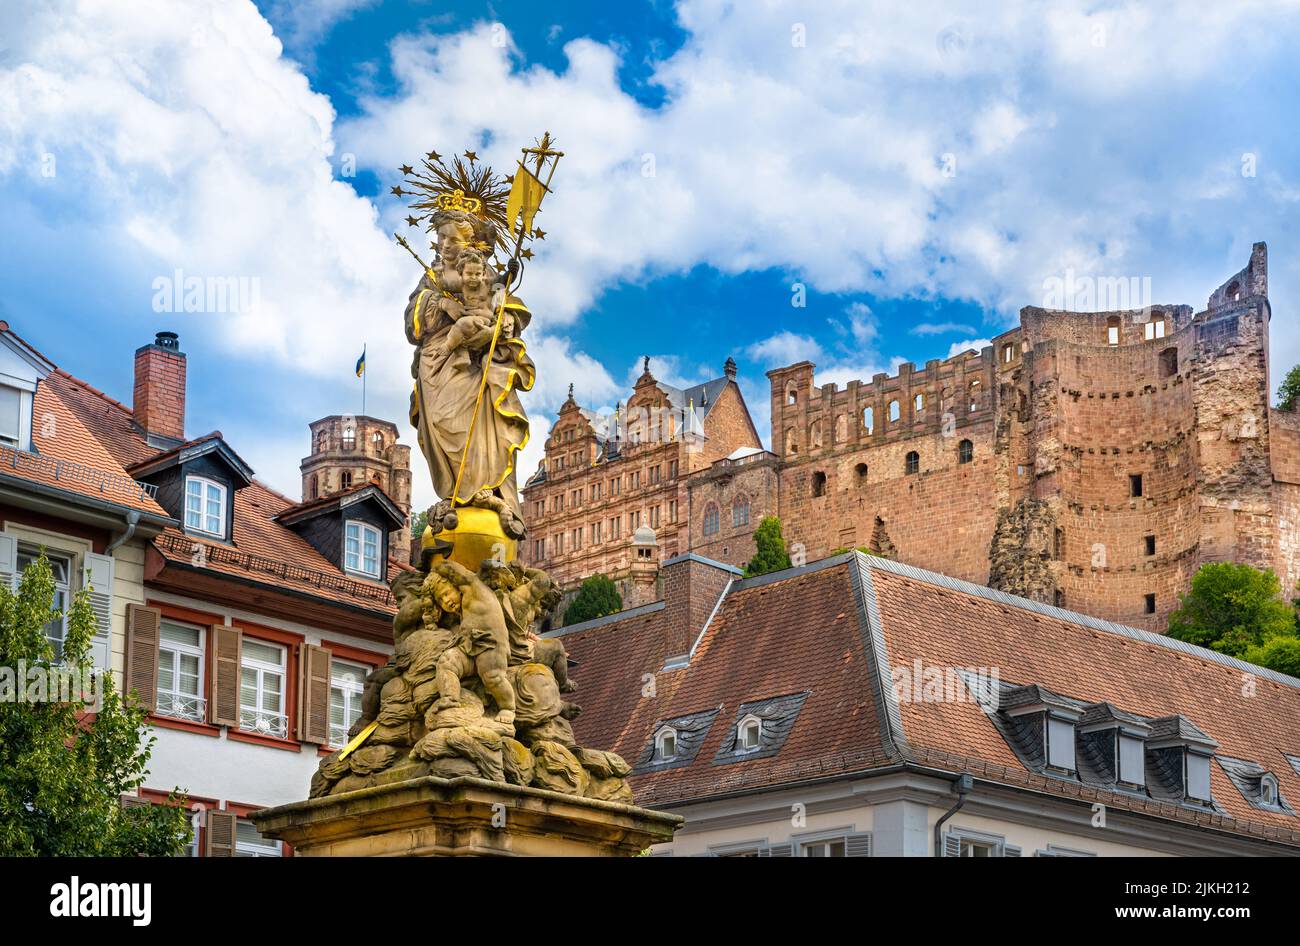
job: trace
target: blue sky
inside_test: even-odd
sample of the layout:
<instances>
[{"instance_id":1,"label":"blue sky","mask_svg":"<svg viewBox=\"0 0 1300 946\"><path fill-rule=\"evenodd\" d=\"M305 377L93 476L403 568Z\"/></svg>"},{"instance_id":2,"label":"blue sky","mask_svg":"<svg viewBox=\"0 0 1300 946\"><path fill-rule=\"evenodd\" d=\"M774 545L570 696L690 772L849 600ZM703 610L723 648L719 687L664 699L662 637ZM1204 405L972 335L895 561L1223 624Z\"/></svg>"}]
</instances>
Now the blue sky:
<instances>
[{"instance_id":1,"label":"blue sky","mask_svg":"<svg viewBox=\"0 0 1300 946\"><path fill-rule=\"evenodd\" d=\"M0 9L0 316L61 366L129 402L132 351L162 328L179 332L190 362L189 434L220 429L268 483L296 496L309 419L362 406L351 368L363 344L369 346L368 412L401 420L410 381L400 313L418 271L389 238L402 209L386 192L399 165L428 150L473 150L500 167L547 128L567 151L542 219L551 234L530 269L524 295L537 314L529 338L541 375L526 405L537 422L526 471L570 381L589 407L612 407L649 353L660 376L680 384L715 376L733 355L761 432L767 433L766 369L806 357L818 364L818 382L850 380L948 354L1010 328L1021 305L1042 304L1051 279L1150 279L1152 301L1203 305L1208 293L1245 263L1254 240L1270 243L1274 378L1298 361L1300 146L1294 119L1300 8L1294 0L1248 0L1228 5L1121 2L988 3L728 2L721 0L474 4L408 0L51 0ZM156 286L175 275L242 280L256 290L231 311L158 312ZM416 501L433 499L419 469Z\"/></svg>"}]
</instances>

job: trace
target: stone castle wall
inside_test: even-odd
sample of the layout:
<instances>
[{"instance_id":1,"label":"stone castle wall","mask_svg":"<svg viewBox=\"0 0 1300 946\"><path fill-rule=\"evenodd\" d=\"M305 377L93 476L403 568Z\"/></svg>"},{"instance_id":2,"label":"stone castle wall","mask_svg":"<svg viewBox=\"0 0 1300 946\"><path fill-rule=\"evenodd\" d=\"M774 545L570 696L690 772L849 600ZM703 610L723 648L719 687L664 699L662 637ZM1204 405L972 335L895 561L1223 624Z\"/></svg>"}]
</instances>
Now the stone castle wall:
<instances>
[{"instance_id":1,"label":"stone castle wall","mask_svg":"<svg viewBox=\"0 0 1300 946\"><path fill-rule=\"evenodd\" d=\"M753 554L753 531L765 515L778 515L795 560L812 561L845 547L864 547L921 567L1130 625L1161 631L1201 563L1234 560L1277 570L1288 595L1300 579L1300 421L1295 414L1269 410L1267 258L1259 243L1246 267L1214 291L1202 312L1183 305L1090 314L1024 307L1019 326L993 339L991 347L841 385L814 386L814 365L804 362L771 371L772 452L729 461L732 438L720 438L712 452L684 459L676 503L681 516L669 532L673 553L689 551L742 568ZM573 581L593 572L575 568Z\"/></svg>"}]
</instances>

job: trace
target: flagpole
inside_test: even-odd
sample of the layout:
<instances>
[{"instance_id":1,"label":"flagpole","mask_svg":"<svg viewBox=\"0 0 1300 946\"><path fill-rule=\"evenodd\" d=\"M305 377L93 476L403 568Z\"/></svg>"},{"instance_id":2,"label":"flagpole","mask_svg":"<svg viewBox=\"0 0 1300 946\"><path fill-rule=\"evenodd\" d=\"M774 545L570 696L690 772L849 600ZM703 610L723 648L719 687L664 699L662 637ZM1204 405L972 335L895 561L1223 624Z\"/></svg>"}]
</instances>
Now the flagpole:
<instances>
[{"instance_id":1,"label":"flagpole","mask_svg":"<svg viewBox=\"0 0 1300 946\"><path fill-rule=\"evenodd\" d=\"M362 376L363 384L363 406L362 415L366 416L366 390L368 367L366 363L367 345L363 342Z\"/></svg>"}]
</instances>

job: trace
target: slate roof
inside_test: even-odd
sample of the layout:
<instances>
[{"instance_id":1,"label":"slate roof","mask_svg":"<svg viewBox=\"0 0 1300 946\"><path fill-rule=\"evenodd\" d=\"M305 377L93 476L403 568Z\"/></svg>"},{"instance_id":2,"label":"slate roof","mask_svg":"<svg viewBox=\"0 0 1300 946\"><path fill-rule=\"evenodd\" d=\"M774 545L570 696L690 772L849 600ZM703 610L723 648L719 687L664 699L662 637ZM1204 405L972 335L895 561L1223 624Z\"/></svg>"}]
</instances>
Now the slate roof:
<instances>
[{"instance_id":1,"label":"slate roof","mask_svg":"<svg viewBox=\"0 0 1300 946\"><path fill-rule=\"evenodd\" d=\"M977 701L899 701L890 685L891 668L982 668L1081 710L1110 702L1115 718L1151 726L1154 733L1214 741L1217 755L1250 761L1275 774L1284 798L1300 796L1300 681L1158 635L1051 607L855 551L798 569L733 583L686 668L662 670L675 638L665 623L682 610L670 607L566 630L563 641L578 664L576 701L584 707L574 726L581 744L613 748L631 761L641 758L657 721L716 709L719 713L691 764L632 776L637 802L660 807L829 777L856 775L896 763L948 770L1020 789L1300 846L1300 819L1286 812L1262 810L1248 802L1220 765L1211 766L1215 811L1044 773L1027 764ZM779 751L765 758L716 764L741 705L805 691L809 694Z\"/></svg>"}]
</instances>

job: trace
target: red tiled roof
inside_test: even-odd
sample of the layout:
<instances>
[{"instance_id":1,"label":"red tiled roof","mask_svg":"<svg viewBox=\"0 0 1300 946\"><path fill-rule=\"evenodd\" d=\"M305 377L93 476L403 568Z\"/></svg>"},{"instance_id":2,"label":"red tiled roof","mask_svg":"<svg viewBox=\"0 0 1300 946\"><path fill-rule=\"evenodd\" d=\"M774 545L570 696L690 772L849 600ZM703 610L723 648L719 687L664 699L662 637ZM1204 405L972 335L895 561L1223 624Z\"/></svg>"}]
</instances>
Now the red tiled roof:
<instances>
[{"instance_id":1,"label":"red tiled roof","mask_svg":"<svg viewBox=\"0 0 1300 946\"><path fill-rule=\"evenodd\" d=\"M1277 775L1283 797L1300 804L1300 777L1282 753L1300 754L1300 686L1283 683L1262 672L1247 681L1247 673L1198 648L1179 648L1153 636L1102 630L875 567L871 571L891 667L909 667L918 657L926 667L996 668L1001 679L1018 684L1035 683L1084 702L1108 702L1125 711L1152 718L1183 714L1219 743L1218 754L1254 761ZM1061 787L1061 780L1034 775L1023 766L975 702L908 702L900 704L904 732L911 746L931 759L962 758L972 766L1003 769L998 780L1021 783L1040 782L1045 790ZM1292 843L1300 843L1300 818L1258 809L1249 804L1216 763L1211 766L1212 796L1232 819L1291 834ZM1152 803L1152 807L1185 813L1185 809Z\"/></svg>"},{"instance_id":2,"label":"red tiled roof","mask_svg":"<svg viewBox=\"0 0 1300 946\"><path fill-rule=\"evenodd\" d=\"M0 472L27 480L164 518L168 515L131 477L117 458L110 453L63 398L57 385L50 384L39 383L33 402L33 440L37 453L27 453L6 447L0 450Z\"/></svg>"},{"instance_id":3,"label":"red tiled roof","mask_svg":"<svg viewBox=\"0 0 1300 946\"><path fill-rule=\"evenodd\" d=\"M632 777L638 803L664 805L836 775L848 775L899 762L957 772L1035 792L1091 801L1158 817L1300 846L1300 818L1253 808L1215 762L1210 768L1218 813L1117 793L1076 781L1045 776L1026 768L979 705L971 701L894 702L887 672L879 684L876 646L882 647L889 667L988 668L1011 685L1037 684L1079 701L1111 703L1121 710L1151 718L1183 714L1219 743L1220 755L1255 761L1277 776L1283 797L1300 806L1300 776L1282 753L1300 757L1300 682L1249 667L1200 648L1043 606L891 562L854 553L804 569L737 583L723 600L687 668L663 672L669 641L681 639L663 625L672 607L622 620L607 619L561 636L573 659L583 713L574 723L580 744L616 750L635 765L651 740L656 722L719 708L703 745L689 765ZM729 734L741 703L810 691L787 740L776 756L716 765L712 758ZM897 746L885 739L876 708L893 702L903 730ZM654 674L655 696L642 696L646 674ZM873 599L880 627L869 626Z\"/></svg>"},{"instance_id":4,"label":"red tiled roof","mask_svg":"<svg viewBox=\"0 0 1300 946\"><path fill-rule=\"evenodd\" d=\"M664 658L673 654L661 624L670 612L665 609L640 618L567 634L561 639L578 664L573 674L581 686L574 698L585 708L574 724L581 744L616 750L634 764L648 745L656 722L722 707L691 765L634 777L633 784L639 803L654 804L859 770L888 761L882 749L872 693L862 682L869 673L847 565L795 576L785 581L737 590L728 595L687 669L662 671ZM812 690L780 752L774 757L715 766L712 759L728 735L740 703ZM643 697L644 674L654 674L656 696ZM790 615L800 615L799 626L791 626Z\"/></svg>"},{"instance_id":5,"label":"red tiled roof","mask_svg":"<svg viewBox=\"0 0 1300 946\"><path fill-rule=\"evenodd\" d=\"M153 544L165 560L188 565L193 563L195 542L204 545L206 570L301 592L340 604L391 613L396 609L390 591L381 583L360 581L346 576L294 531L274 521L275 517L296 503L255 479L248 487L235 491L233 545L207 541L187 534L177 527L167 528ZM64 406L64 413L83 434L70 448L84 457L94 457L110 464L121 473L180 449L160 450L151 446L128 408L83 381L56 369L40 387L48 396ZM406 566L390 559L388 576L393 577ZM221 435L217 431L187 443L193 445ZM153 504L160 516L167 514Z\"/></svg>"}]
</instances>

